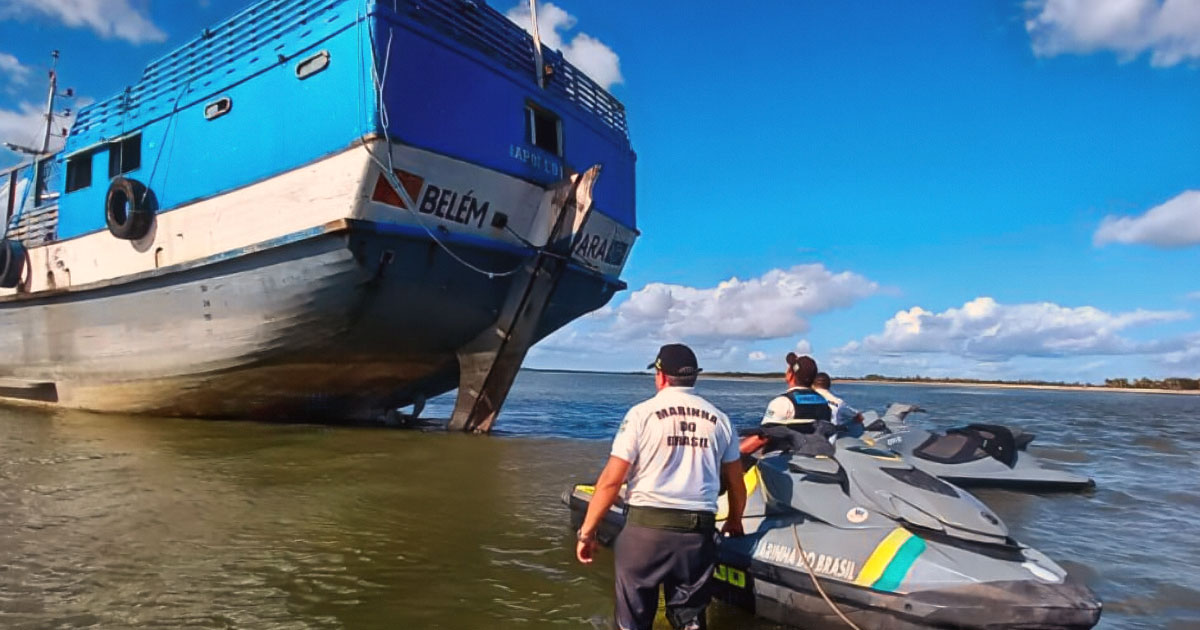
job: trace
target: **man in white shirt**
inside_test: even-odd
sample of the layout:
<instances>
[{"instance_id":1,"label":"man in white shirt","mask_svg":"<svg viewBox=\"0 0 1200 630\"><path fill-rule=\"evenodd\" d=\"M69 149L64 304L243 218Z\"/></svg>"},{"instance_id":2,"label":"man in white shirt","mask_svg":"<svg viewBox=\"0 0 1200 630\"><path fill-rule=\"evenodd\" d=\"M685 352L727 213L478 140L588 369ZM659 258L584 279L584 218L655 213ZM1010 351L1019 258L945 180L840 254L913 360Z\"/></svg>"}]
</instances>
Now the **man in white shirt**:
<instances>
[{"instance_id":1,"label":"man in white shirt","mask_svg":"<svg viewBox=\"0 0 1200 630\"><path fill-rule=\"evenodd\" d=\"M857 410L845 403L845 401L831 392L831 378L826 372L817 372L812 389L826 399L832 411L832 421L838 429L838 434L853 437L862 437L864 430L864 424L862 414Z\"/></svg>"},{"instance_id":2,"label":"man in white shirt","mask_svg":"<svg viewBox=\"0 0 1200 630\"><path fill-rule=\"evenodd\" d=\"M705 611L710 599L709 584L715 561L715 516L722 480L728 491L729 514L721 531L728 535L743 535L741 520L746 498L737 439L727 416L693 391L700 370L694 352L684 344L663 345L654 363L657 395L633 407L626 415L614 440L608 462L602 472L578 536L577 557L581 563L590 564L594 557L596 530L604 514L611 508L623 483L627 483L625 501L629 508L625 526L613 547L616 582L616 622L621 630L650 630L657 610L660 586L664 588L668 620L676 630L704 630Z\"/></svg>"}]
</instances>

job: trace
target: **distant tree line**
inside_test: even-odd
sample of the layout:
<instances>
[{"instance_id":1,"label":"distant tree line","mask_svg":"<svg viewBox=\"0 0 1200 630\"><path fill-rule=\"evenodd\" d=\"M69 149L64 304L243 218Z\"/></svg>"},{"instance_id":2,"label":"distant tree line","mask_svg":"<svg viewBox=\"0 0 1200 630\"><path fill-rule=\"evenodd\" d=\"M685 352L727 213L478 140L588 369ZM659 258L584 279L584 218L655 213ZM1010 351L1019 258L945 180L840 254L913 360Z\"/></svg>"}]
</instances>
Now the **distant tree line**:
<instances>
[{"instance_id":1,"label":"distant tree line","mask_svg":"<svg viewBox=\"0 0 1200 630\"><path fill-rule=\"evenodd\" d=\"M1151 389L1182 390L1200 390L1200 379L1196 379L1180 377L1173 377L1156 380L1143 377L1132 381L1124 378L1105 379L1105 387L1116 388Z\"/></svg>"},{"instance_id":2,"label":"distant tree line","mask_svg":"<svg viewBox=\"0 0 1200 630\"><path fill-rule=\"evenodd\" d=\"M835 376L832 380L858 380L880 382L958 383L965 384L981 384L1071 387L1086 387L1128 389L1182 390L1187 391L1200 390L1200 379L1181 377L1172 377L1156 380L1143 377L1133 380L1122 378L1106 379L1103 386L1080 382L1070 382L1029 379L1013 380L1000 380L923 376L919 375L898 377L875 374L869 374L861 378ZM704 372L705 376L719 377L783 379L783 372ZM533 368L524 368L529 371L540 372L588 372L576 370L545 370ZM645 374L645 371L627 372L621 374Z\"/></svg>"},{"instance_id":3,"label":"distant tree line","mask_svg":"<svg viewBox=\"0 0 1200 630\"><path fill-rule=\"evenodd\" d=\"M907 382L981 384L1024 385L1086 387L1091 385L1085 383L1026 379L1014 380L979 379L946 377L930 377L918 375L899 377L894 377L876 374L868 374L861 380L884 382Z\"/></svg>"},{"instance_id":4,"label":"distant tree line","mask_svg":"<svg viewBox=\"0 0 1200 630\"><path fill-rule=\"evenodd\" d=\"M1090 383L1032 379L1004 380L945 377L933 377L917 375L899 377L876 374L868 374L860 379L853 377L834 377L833 381L844 380L859 380L877 382L956 383L961 384L1072 387L1101 387ZM1102 387L1119 389L1195 390L1200 390L1200 379L1181 377L1171 377L1158 380L1143 378L1132 380L1123 378L1107 379ZM711 376L745 378L783 378L783 372L714 372L705 374Z\"/></svg>"},{"instance_id":5,"label":"distant tree line","mask_svg":"<svg viewBox=\"0 0 1200 630\"><path fill-rule=\"evenodd\" d=\"M1099 387L1088 383L1039 380L994 380L959 378L940 378L919 376L893 377L876 374L868 374L862 380L884 382L911 382L1022 385L1089 387ZM1156 380L1143 377L1135 380L1122 378L1106 379L1104 384L1105 388L1171 390L1200 390L1200 379L1181 377L1173 377Z\"/></svg>"}]
</instances>

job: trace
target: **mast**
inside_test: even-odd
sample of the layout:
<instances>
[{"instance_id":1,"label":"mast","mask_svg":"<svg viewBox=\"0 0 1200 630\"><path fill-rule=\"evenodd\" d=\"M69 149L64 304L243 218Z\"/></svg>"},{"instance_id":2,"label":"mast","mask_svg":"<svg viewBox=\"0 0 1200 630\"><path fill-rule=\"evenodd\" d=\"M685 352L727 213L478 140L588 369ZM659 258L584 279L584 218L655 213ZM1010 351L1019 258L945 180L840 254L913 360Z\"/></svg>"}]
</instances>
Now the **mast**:
<instances>
[{"instance_id":1,"label":"mast","mask_svg":"<svg viewBox=\"0 0 1200 630\"><path fill-rule=\"evenodd\" d=\"M49 86L46 107L43 117L45 121L45 126L40 147L29 147L7 142L2 144L12 151L32 156L36 158L49 153L51 139L53 135L54 116L54 107L56 98L60 96L57 92L57 78L56 67L60 55L58 50L53 50L52 55L52 64L49 74ZM75 95L73 89L68 88L62 96L66 98L71 98Z\"/></svg>"},{"instance_id":2,"label":"mast","mask_svg":"<svg viewBox=\"0 0 1200 630\"><path fill-rule=\"evenodd\" d=\"M537 9L536 0L529 0L532 34L534 46L535 74L539 88L544 88L544 77L543 58L539 31L537 21Z\"/></svg>"},{"instance_id":3,"label":"mast","mask_svg":"<svg viewBox=\"0 0 1200 630\"><path fill-rule=\"evenodd\" d=\"M40 154L46 154L49 150L54 120L54 104L56 96L57 84L57 79L56 68L59 57L59 51L55 49L52 53L52 65L49 74L49 86L45 116L46 124Z\"/></svg>"}]
</instances>

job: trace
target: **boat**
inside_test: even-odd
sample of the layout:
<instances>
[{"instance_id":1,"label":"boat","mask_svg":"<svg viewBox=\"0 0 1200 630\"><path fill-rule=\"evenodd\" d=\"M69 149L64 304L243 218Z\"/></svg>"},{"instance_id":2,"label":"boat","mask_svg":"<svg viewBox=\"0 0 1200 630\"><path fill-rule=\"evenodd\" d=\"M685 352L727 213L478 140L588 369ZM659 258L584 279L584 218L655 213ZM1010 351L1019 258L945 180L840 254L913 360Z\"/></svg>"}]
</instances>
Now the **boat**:
<instances>
[{"instance_id":1,"label":"boat","mask_svg":"<svg viewBox=\"0 0 1200 630\"><path fill-rule=\"evenodd\" d=\"M999 517L966 491L915 468L893 452L874 448L855 438L838 439L832 456L808 456L782 449L776 440L752 436L743 440L744 461L748 497L743 523L746 536L720 538L712 583L716 597L773 622L801 628L869 628L873 630L915 630L925 628L952 628L962 630L1083 630L1099 622L1102 605L1093 592L1040 551L1015 541ZM595 490L591 485L577 485L564 492L574 527L579 527ZM596 535L601 543L612 544L624 524L624 505L617 504L606 513ZM723 521L728 508L723 494L717 519Z\"/></svg>"},{"instance_id":2,"label":"boat","mask_svg":"<svg viewBox=\"0 0 1200 630\"><path fill-rule=\"evenodd\" d=\"M7 212L0 254L0 401L51 407L164 416L369 421L459 387L451 428L488 431L531 344L605 303L626 286L619 278L637 235L634 197L635 162L623 105L584 73L486 3L474 0L265 0L254 3L151 64L122 92L79 110L63 149L0 174L0 206Z\"/></svg>"},{"instance_id":3,"label":"boat","mask_svg":"<svg viewBox=\"0 0 1200 630\"><path fill-rule=\"evenodd\" d=\"M1079 491L1094 488L1095 482L1089 477L1048 466L1026 449L1036 436L1008 426L978 423L950 429L942 433L927 430L906 422L910 414L925 411L914 405L895 403L881 417L874 412L864 412L865 438L898 453L914 466L930 474L963 487L1037 491Z\"/></svg>"}]
</instances>

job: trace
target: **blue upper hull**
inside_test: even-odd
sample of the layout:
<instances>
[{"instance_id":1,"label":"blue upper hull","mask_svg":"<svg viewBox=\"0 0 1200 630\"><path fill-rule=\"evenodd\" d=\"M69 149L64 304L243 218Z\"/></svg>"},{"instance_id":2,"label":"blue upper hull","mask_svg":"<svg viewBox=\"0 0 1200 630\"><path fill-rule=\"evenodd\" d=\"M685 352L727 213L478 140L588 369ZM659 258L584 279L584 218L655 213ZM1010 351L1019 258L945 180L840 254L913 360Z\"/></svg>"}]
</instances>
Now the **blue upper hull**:
<instances>
[{"instance_id":1,"label":"blue upper hull","mask_svg":"<svg viewBox=\"0 0 1200 630\"><path fill-rule=\"evenodd\" d=\"M52 189L60 191L57 238L63 240L106 229L103 208L110 175L121 174L147 184L162 212L255 183L336 152L371 134L385 133L397 141L545 185L599 163L605 168L595 192L596 209L635 230L634 173L635 157L625 132L624 109L551 51L546 60L564 69L543 89L537 86L532 70L532 46L527 35L493 9L463 0L380 2L364 0L267 0L220 24L180 50L150 65L139 82L122 94L81 110L64 152L55 159ZM526 106L532 103L561 119L562 157L536 147L528 136ZM90 161L91 185L68 191L68 161ZM138 144L140 155L131 169L115 148L122 137ZM303 78L297 72L327 52L325 69ZM515 68L513 48L528 50L529 65ZM205 115L224 100L229 112L215 117ZM382 85L384 108L377 108L376 72ZM463 33L465 23L480 33Z\"/></svg>"}]
</instances>

